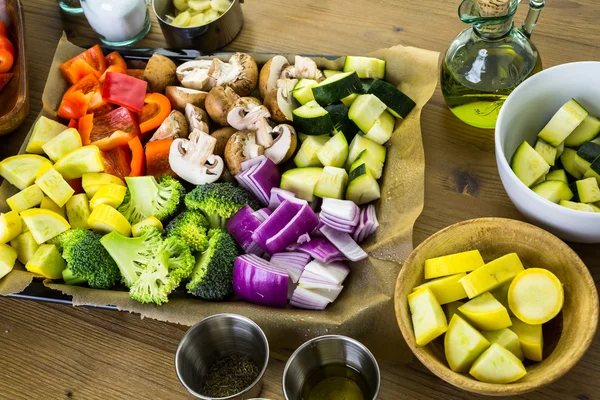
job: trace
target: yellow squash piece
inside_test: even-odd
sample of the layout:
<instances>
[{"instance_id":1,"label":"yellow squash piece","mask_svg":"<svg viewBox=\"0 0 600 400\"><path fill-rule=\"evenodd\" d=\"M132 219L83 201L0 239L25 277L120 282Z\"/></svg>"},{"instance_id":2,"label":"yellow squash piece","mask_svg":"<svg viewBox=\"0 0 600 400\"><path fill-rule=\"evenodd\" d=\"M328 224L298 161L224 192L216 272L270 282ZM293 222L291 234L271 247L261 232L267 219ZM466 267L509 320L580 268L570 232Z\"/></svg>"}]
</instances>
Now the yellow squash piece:
<instances>
[{"instance_id":1,"label":"yellow squash piece","mask_svg":"<svg viewBox=\"0 0 600 400\"><path fill-rule=\"evenodd\" d=\"M51 164L43 164L38 170L36 173L35 179L37 179L44 175L49 169L53 168L53 165Z\"/></svg>"},{"instance_id":2,"label":"yellow squash piece","mask_svg":"<svg viewBox=\"0 0 600 400\"><path fill-rule=\"evenodd\" d=\"M37 171L42 167L47 167L52 165L50 161L42 156L30 154L21 154L4 159L0 163L0 175L14 186L21 190L25 189L33 184L36 178Z\"/></svg>"},{"instance_id":3,"label":"yellow squash piece","mask_svg":"<svg viewBox=\"0 0 600 400\"><path fill-rule=\"evenodd\" d=\"M88 222L89 217L91 212L89 205L89 199L85 193L81 193L73 196L68 201L65 206L66 210L67 218L72 228L86 229L90 229Z\"/></svg>"},{"instance_id":4,"label":"yellow squash piece","mask_svg":"<svg viewBox=\"0 0 600 400\"><path fill-rule=\"evenodd\" d=\"M83 174L91 172L101 172L104 170L104 166L100 151L95 145L87 145L74 150L64 156L57 161L54 167L64 178L66 180L70 180L82 177Z\"/></svg>"},{"instance_id":5,"label":"yellow squash piece","mask_svg":"<svg viewBox=\"0 0 600 400\"><path fill-rule=\"evenodd\" d=\"M65 207L59 207L53 200L46 196L46 197L43 198L41 204L40 202L40 207L41 209L45 209L56 212L58 214L64 218L66 218Z\"/></svg>"},{"instance_id":6,"label":"yellow squash piece","mask_svg":"<svg viewBox=\"0 0 600 400\"><path fill-rule=\"evenodd\" d=\"M25 265L32 257L39 247L39 244L35 240L30 230L21 234L14 239L10 242L11 246L17 251L17 258L21 263Z\"/></svg>"},{"instance_id":7,"label":"yellow squash piece","mask_svg":"<svg viewBox=\"0 0 600 400\"><path fill-rule=\"evenodd\" d=\"M31 232L37 243L41 244L67 230L70 228L69 223L62 217L58 214L52 211L44 209L31 209L21 212L21 217Z\"/></svg>"},{"instance_id":8,"label":"yellow squash piece","mask_svg":"<svg viewBox=\"0 0 600 400\"><path fill-rule=\"evenodd\" d=\"M422 346L426 345L437 337L443 334L447 329L447 322L443 311L432 292L428 287L412 293L408 297L408 302L412 317L412 321L417 345Z\"/></svg>"},{"instance_id":9,"label":"yellow squash piece","mask_svg":"<svg viewBox=\"0 0 600 400\"><path fill-rule=\"evenodd\" d=\"M438 257L425 260L425 279L429 279L472 271L484 265L483 258L478 250L473 250L439 257Z\"/></svg>"},{"instance_id":10,"label":"yellow squash piece","mask_svg":"<svg viewBox=\"0 0 600 400\"><path fill-rule=\"evenodd\" d=\"M469 372L474 377L481 382L504 384L514 382L525 376L527 372L521 361L512 353L495 342L475 361Z\"/></svg>"},{"instance_id":11,"label":"yellow squash piece","mask_svg":"<svg viewBox=\"0 0 600 400\"><path fill-rule=\"evenodd\" d=\"M524 356L523 352L521 348L520 342L517 334L507 328L491 331L481 331L482 335L491 343L496 343L508 350L521 360L524 360Z\"/></svg>"},{"instance_id":12,"label":"yellow squash piece","mask_svg":"<svg viewBox=\"0 0 600 400\"><path fill-rule=\"evenodd\" d=\"M32 208L38 205L42 202L44 195L42 191L38 185L34 184L10 197L6 201L9 206L13 211L20 212L27 209Z\"/></svg>"},{"instance_id":13,"label":"yellow squash piece","mask_svg":"<svg viewBox=\"0 0 600 400\"><path fill-rule=\"evenodd\" d=\"M68 128L67 126L43 116L41 116L36 122L33 128L33 130L26 149L26 153L44 154L42 146Z\"/></svg>"},{"instance_id":14,"label":"yellow squash piece","mask_svg":"<svg viewBox=\"0 0 600 400\"><path fill-rule=\"evenodd\" d=\"M125 236L131 236L131 226L127 219L114 208L104 204L100 204L92 211L88 220L88 223L91 229L103 233L109 233L113 231L116 231Z\"/></svg>"},{"instance_id":15,"label":"yellow squash piece","mask_svg":"<svg viewBox=\"0 0 600 400\"><path fill-rule=\"evenodd\" d=\"M126 186L113 184L109 184L101 187L97 190L95 194L90 201L90 209L93 210L100 204L106 204L116 209L123 201L127 190Z\"/></svg>"},{"instance_id":16,"label":"yellow squash piece","mask_svg":"<svg viewBox=\"0 0 600 400\"><path fill-rule=\"evenodd\" d=\"M66 267L66 263L58 251L55 245L51 244L42 244L37 250L33 256L25 266L25 267L29 272L51 279L58 279L62 278L62 272Z\"/></svg>"},{"instance_id":17,"label":"yellow squash piece","mask_svg":"<svg viewBox=\"0 0 600 400\"><path fill-rule=\"evenodd\" d=\"M464 317L460 311L459 312L459 307L463 305L465 303L461 301L454 301L456 302L449 303L444 306L446 318L447 318L447 321L451 321L454 314L458 314L460 316L464 318Z\"/></svg>"},{"instance_id":18,"label":"yellow squash piece","mask_svg":"<svg viewBox=\"0 0 600 400\"><path fill-rule=\"evenodd\" d=\"M1 279L14 269L13 268L17 259L17 251L9 245L5 244L0 244L0 279Z\"/></svg>"},{"instance_id":19,"label":"yellow squash piece","mask_svg":"<svg viewBox=\"0 0 600 400\"><path fill-rule=\"evenodd\" d=\"M125 183L119 178L111 174L105 173L85 173L82 177L82 186L89 198L92 198L99 189L103 186L109 184L113 184L118 185L125 186Z\"/></svg>"},{"instance_id":20,"label":"yellow squash piece","mask_svg":"<svg viewBox=\"0 0 600 400\"><path fill-rule=\"evenodd\" d=\"M132 226L132 236L137 237L137 236L141 236L143 233L143 228L150 226L156 227L160 232L163 232L163 226L160 220L152 216L144 220L137 223Z\"/></svg>"},{"instance_id":21,"label":"yellow squash piece","mask_svg":"<svg viewBox=\"0 0 600 400\"><path fill-rule=\"evenodd\" d=\"M11 241L21 233L22 227L22 220L19 215L16 211L11 211L7 213L0 213L0 245Z\"/></svg>"},{"instance_id":22,"label":"yellow squash piece","mask_svg":"<svg viewBox=\"0 0 600 400\"><path fill-rule=\"evenodd\" d=\"M413 289L413 292L426 287L430 289L440 304L441 305L449 303L466 298L468 296L459 280L467 275L463 271L463 273L440 278L434 279L418 286Z\"/></svg>"},{"instance_id":23,"label":"yellow squash piece","mask_svg":"<svg viewBox=\"0 0 600 400\"><path fill-rule=\"evenodd\" d=\"M514 279L509 289L508 298L509 306L517 318L524 322L533 325L537 325L545 323L552 319L561 311L564 301L564 291L562 283L553 273L546 269L538 268L529 268L517 275Z\"/></svg>"},{"instance_id":24,"label":"yellow squash piece","mask_svg":"<svg viewBox=\"0 0 600 400\"><path fill-rule=\"evenodd\" d=\"M82 147L81 137L76 129L72 128L68 128L42 146L42 148L51 160L56 161L73 150Z\"/></svg>"},{"instance_id":25,"label":"yellow squash piece","mask_svg":"<svg viewBox=\"0 0 600 400\"><path fill-rule=\"evenodd\" d=\"M512 319L512 325L509 329L516 333L519 338L520 344L525 357L530 360L539 362L542 361L543 355L543 336L542 325L531 325L525 323L514 317Z\"/></svg>"},{"instance_id":26,"label":"yellow squash piece","mask_svg":"<svg viewBox=\"0 0 600 400\"><path fill-rule=\"evenodd\" d=\"M57 170L50 168L40 177L36 179L36 183L46 195L60 207L63 207L74 193L74 190Z\"/></svg>"},{"instance_id":27,"label":"yellow squash piece","mask_svg":"<svg viewBox=\"0 0 600 400\"><path fill-rule=\"evenodd\" d=\"M455 314L449 324L444 340L444 348L447 361L452 370L458 372L464 372L468 371L474 361L490 346L490 342L486 338L459 315Z\"/></svg>"},{"instance_id":28,"label":"yellow squash piece","mask_svg":"<svg viewBox=\"0 0 600 400\"><path fill-rule=\"evenodd\" d=\"M508 302L508 293L510 285L512 281L513 280L511 280L491 291L490 292L506 309L507 307L508 314L512 316L512 312L509 307Z\"/></svg>"},{"instance_id":29,"label":"yellow squash piece","mask_svg":"<svg viewBox=\"0 0 600 400\"><path fill-rule=\"evenodd\" d=\"M459 308L460 312L477 328L483 330L496 330L505 328L512 325L507 309L488 292L487 292L467 302Z\"/></svg>"},{"instance_id":30,"label":"yellow squash piece","mask_svg":"<svg viewBox=\"0 0 600 400\"><path fill-rule=\"evenodd\" d=\"M495 289L515 277L519 273L525 269L516 253L510 253L490 262L478 269L470 273L460 280L469 298L475 297L485 292Z\"/></svg>"}]
</instances>

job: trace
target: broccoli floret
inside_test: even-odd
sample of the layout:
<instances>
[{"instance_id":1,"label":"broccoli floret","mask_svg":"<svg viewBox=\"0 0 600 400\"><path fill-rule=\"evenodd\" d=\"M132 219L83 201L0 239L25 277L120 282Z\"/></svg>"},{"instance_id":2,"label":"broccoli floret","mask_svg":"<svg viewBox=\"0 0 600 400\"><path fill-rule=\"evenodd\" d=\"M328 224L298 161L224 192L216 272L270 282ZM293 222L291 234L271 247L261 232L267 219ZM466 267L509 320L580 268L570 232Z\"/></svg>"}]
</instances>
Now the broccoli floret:
<instances>
[{"instance_id":1,"label":"broccoli floret","mask_svg":"<svg viewBox=\"0 0 600 400\"><path fill-rule=\"evenodd\" d=\"M167 237L179 237L185 241L193 252L204 251L208 244L207 229L209 225L205 216L199 211L191 210L187 210L175 217L166 227L165 232Z\"/></svg>"},{"instance_id":2,"label":"broccoli floret","mask_svg":"<svg viewBox=\"0 0 600 400\"><path fill-rule=\"evenodd\" d=\"M139 302L144 303L153 303L160 305L168 301L168 296L179 284L180 280L176 279L170 274L168 269L169 259L169 253L164 249L159 251L143 271L130 289L130 297Z\"/></svg>"},{"instance_id":3,"label":"broccoli floret","mask_svg":"<svg viewBox=\"0 0 600 400\"><path fill-rule=\"evenodd\" d=\"M260 204L246 189L235 186L231 183L227 182L225 183L212 183L198 186L185 196L185 205L189 209L202 211L206 216L212 228L225 228L227 220L243 207L248 205L254 209L260 208Z\"/></svg>"},{"instance_id":4,"label":"broccoli floret","mask_svg":"<svg viewBox=\"0 0 600 400\"><path fill-rule=\"evenodd\" d=\"M171 275L179 279L179 281L186 279L190 276L194 268L195 260L190 248L186 242L180 238L176 237L169 237L164 240L161 251L165 250L169 257L168 268Z\"/></svg>"},{"instance_id":5,"label":"broccoli floret","mask_svg":"<svg viewBox=\"0 0 600 400\"><path fill-rule=\"evenodd\" d=\"M233 278L233 266L235 259L239 253L235 240L227 232L220 230L218 231L214 230L206 251L197 255L196 263L189 282L186 287L189 293L207 300L222 300L233 293L232 276Z\"/></svg>"},{"instance_id":6,"label":"broccoli floret","mask_svg":"<svg viewBox=\"0 0 600 400\"><path fill-rule=\"evenodd\" d=\"M67 263L67 267L62 274L66 284L75 285L86 283L92 288L107 289L111 288L120 278L119 268L102 245L101 242L102 235L89 230L77 229L70 229L52 240L52 241L62 253L62 256Z\"/></svg>"},{"instance_id":7,"label":"broccoli floret","mask_svg":"<svg viewBox=\"0 0 600 400\"><path fill-rule=\"evenodd\" d=\"M154 216L162 222L167 221L177 213L180 205L185 194L185 189L177 179L167 175L163 175L157 180L152 176L126 177L127 191L124 200L118 209L127 219L133 225L149 217Z\"/></svg>"}]
</instances>

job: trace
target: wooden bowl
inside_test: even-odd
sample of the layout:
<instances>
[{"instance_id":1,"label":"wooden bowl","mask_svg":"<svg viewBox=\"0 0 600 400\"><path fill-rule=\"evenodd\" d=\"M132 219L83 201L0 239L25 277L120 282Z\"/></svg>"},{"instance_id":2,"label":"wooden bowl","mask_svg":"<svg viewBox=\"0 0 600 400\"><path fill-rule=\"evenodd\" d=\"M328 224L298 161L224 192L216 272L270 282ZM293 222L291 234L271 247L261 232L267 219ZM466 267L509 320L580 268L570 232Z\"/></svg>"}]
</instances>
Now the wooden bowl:
<instances>
[{"instance_id":1,"label":"wooden bowl","mask_svg":"<svg viewBox=\"0 0 600 400\"><path fill-rule=\"evenodd\" d=\"M15 51L15 59L14 64L10 72L14 73L13 77L3 89L0 93L0 136L11 132L17 128L24 120L29 110L29 99L27 75L27 69L25 55L25 37L22 5L19 0L0 0L0 20L6 23L8 31L8 37L14 45Z\"/></svg>"},{"instance_id":2,"label":"wooden bowl","mask_svg":"<svg viewBox=\"0 0 600 400\"><path fill-rule=\"evenodd\" d=\"M407 259L398 277L395 292L395 306L396 318L404 338L415 355L430 371L452 385L471 392L487 395L515 395L535 390L560 378L579 361L592 342L597 328L599 308L597 290L588 269L574 251L558 238L542 229L520 221L498 218L483 218L461 222L439 231L419 245ZM424 282L424 261L429 258L465 251L478 248L486 262L511 252L516 252L526 268L533 267L546 268L555 274L564 285L565 298L562 312L544 326L544 359L541 363L526 362L527 375L518 381L510 384L494 384L479 382L469 375L454 372L449 368L445 358L443 346L443 335L423 348L416 345L407 298L414 287Z\"/></svg>"}]
</instances>

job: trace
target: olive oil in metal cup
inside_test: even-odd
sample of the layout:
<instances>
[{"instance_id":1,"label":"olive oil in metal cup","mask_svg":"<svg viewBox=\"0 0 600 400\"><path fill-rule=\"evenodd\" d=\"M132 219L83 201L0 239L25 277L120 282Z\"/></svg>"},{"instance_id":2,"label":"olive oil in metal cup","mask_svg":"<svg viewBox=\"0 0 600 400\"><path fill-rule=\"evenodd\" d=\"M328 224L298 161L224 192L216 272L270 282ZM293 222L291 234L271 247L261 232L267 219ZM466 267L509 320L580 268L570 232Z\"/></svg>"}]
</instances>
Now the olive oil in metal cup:
<instances>
[{"instance_id":1,"label":"olive oil in metal cup","mask_svg":"<svg viewBox=\"0 0 600 400\"><path fill-rule=\"evenodd\" d=\"M376 359L368 349L361 343L349 337L337 335L325 335L306 342L295 351L289 359L284 370L282 383L285 400L307 400L309 395L306 389L315 388L318 383L315 379L315 374L319 375L316 380L321 380L337 376L341 368L346 368L349 373L346 377L353 380L361 390L363 400L375 400L378 396L380 385L380 371Z\"/></svg>"},{"instance_id":2,"label":"olive oil in metal cup","mask_svg":"<svg viewBox=\"0 0 600 400\"><path fill-rule=\"evenodd\" d=\"M233 40L241 30L243 23L243 15L241 6L242 0L232 0L231 6L220 17L205 25L194 27L182 27L176 26L168 22L167 15L175 15L174 10L173 0L152 0L152 8L159 22L162 31L168 46L174 49L193 49L205 52L211 52L225 46Z\"/></svg>"},{"instance_id":3,"label":"olive oil in metal cup","mask_svg":"<svg viewBox=\"0 0 600 400\"><path fill-rule=\"evenodd\" d=\"M242 356L246 357L258 366L260 372L252 384L239 393L226 397L218 397L222 400L243 400L257 398L262 390L263 382L263 376L269 362L269 348L267 339L264 333L256 323L245 317L234 314L216 314L202 320L188 330L181 340L176 351L175 360L176 373L181 383L191 394L200 399L207 400L215 399L203 395L204 380L209 369L218 361L224 358L234 356Z\"/></svg>"}]
</instances>

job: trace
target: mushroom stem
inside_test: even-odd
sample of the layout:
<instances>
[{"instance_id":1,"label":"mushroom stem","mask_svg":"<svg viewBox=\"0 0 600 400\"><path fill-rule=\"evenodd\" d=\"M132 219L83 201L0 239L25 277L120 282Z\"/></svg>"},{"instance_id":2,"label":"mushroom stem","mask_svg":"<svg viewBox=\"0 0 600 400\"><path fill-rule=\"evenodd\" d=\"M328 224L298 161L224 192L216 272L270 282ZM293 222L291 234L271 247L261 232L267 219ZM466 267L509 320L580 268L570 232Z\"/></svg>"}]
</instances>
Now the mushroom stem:
<instances>
[{"instance_id":1,"label":"mushroom stem","mask_svg":"<svg viewBox=\"0 0 600 400\"><path fill-rule=\"evenodd\" d=\"M189 136L187 143L183 142L179 142L180 151L182 154L182 158L189 162L201 165L206 163L209 158L213 155L214 150L217 140L206 133L195 128Z\"/></svg>"},{"instance_id":2,"label":"mushroom stem","mask_svg":"<svg viewBox=\"0 0 600 400\"><path fill-rule=\"evenodd\" d=\"M260 118L255 122L255 127L257 131L257 136L256 140L258 144L262 146L266 149L272 146L274 140L272 134L273 130L271 126L266 118Z\"/></svg>"}]
</instances>

